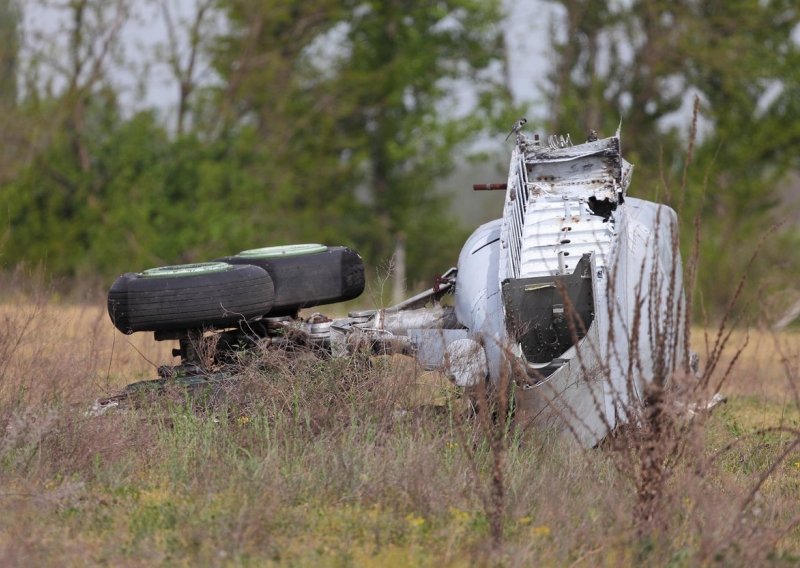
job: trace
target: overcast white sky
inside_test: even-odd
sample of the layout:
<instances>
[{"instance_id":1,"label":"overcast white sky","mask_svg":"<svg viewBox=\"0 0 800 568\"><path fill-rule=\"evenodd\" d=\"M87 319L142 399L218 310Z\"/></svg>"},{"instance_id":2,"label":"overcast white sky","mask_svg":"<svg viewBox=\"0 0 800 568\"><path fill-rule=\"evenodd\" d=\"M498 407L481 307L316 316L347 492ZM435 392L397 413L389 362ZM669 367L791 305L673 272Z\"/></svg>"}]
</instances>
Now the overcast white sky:
<instances>
[{"instance_id":1,"label":"overcast white sky","mask_svg":"<svg viewBox=\"0 0 800 568\"><path fill-rule=\"evenodd\" d=\"M156 107L163 110L171 109L176 103L177 91L165 65L161 65L145 68L146 62L154 60L153 52L168 41L166 27L156 0L133 0L132 5L134 10L121 32L124 63L118 61L111 65L112 80L121 90L124 106L131 108ZM63 33L70 24L65 19L65 12L50 0L23 1L23 25L28 39L27 52L43 50L57 38L67 38L68 34ZM196 0L169 0L176 24L181 19L190 17ZM65 52L65 45L58 45L54 52L46 55L55 59L62 59ZM141 78L146 78L143 85L139 85Z\"/></svg>"}]
</instances>

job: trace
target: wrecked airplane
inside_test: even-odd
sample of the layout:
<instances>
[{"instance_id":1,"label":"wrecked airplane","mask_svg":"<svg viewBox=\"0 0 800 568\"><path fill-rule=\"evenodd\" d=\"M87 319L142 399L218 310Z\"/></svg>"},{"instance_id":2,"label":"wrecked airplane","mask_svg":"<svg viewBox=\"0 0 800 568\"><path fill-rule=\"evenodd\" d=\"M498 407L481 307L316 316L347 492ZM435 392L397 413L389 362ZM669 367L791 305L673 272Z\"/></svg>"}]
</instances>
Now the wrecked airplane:
<instances>
[{"instance_id":1,"label":"wrecked airplane","mask_svg":"<svg viewBox=\"0 0 800 568\"><path fill-rule=\"evenodd\" d=\"M572 145L568 137L551 137L546 143L516 127L507 183L475 185L475 189L505 191L502 217L477 228L463 246L456 266L437 278L433 287L390 308L354 311L345 318L299 317L300 309L358 298L364 288L364 267L358 254L349 248L308 245L255 249L209 263L162 268L120 276L108 294L108 311L116 327L124 332L151 331L157 340L177 340L180 364L159 368L159 380L133 384L117 395L97 401L96 412L118 405L143 385L202 384L235 376L230 353L238 349L310 347L324 356L346 356L357 349L412 354L424 368L441 370L464 389L514 382L516 411L540 426L570 430L585 446L593 446L626 418L626 409L640 401L649 383L667 380L674 371L688 367L681 260L677 248L677 217L668 206L627 196L633 167L621 157L619 135ZM217 351L210 366L198 356L197 343L209 333L216 334Z\"/></svg>"}]
</instances>

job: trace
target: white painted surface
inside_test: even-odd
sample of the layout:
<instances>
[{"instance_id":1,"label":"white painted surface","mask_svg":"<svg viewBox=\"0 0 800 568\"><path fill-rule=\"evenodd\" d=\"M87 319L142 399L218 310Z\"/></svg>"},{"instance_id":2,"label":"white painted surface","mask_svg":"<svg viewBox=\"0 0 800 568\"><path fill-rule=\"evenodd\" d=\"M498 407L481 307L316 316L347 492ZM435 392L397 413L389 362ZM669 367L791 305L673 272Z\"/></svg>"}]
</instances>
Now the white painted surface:
<instances>
[{"instance_id":1,"label":"white painted surface","mask_svg":"<svg viewBox=\"0 0 800 568\"><path fill-rule=\"evenodd\" d=\"M500 285L506 279L571 275L583 254L591 254L594 307L594 319L585 338L558 357L561 366L544 380L522 391L520 403L543 420L567 426L586 445L593 445L626 416L626 409L639 403L647 383L667 378L684 364L682 268L676 246L677 216L669 207L625 196L633 168L623 160L598 160L599 154L613 159L620 142L614 137L553 151L527 152L518 146L512 154L503 218L478 228L461 251L456 289L456 312L460 322L484 342L491 380L499 380L512 353L526 365L521 347L508 337ZM592 213L589 198L603 199L617 206L607 217Z\"/></svg>"}]
</instances>

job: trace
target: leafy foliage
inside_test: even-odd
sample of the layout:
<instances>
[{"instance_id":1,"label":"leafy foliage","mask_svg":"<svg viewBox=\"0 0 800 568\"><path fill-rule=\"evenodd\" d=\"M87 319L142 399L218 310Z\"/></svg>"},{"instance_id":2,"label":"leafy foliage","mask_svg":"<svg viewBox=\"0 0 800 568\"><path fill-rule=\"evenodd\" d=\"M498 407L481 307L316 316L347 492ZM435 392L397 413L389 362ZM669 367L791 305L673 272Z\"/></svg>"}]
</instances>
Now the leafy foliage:
<instances>
[{"instance_id":1,"label":"leafy foliage","mask_svg":"<svg viewBox=\"0 0 800 568\"><path fill-rule=\"evenodd\" d=\"M800 121L796 78L800 48L792 35L800 22L800 8L793 2L779 0L774 2L699 0L670 1L639 0L623 5L567 0L555 2L564 8L566 34L556 41L557 60L550 82L554 129L584 132L594 128L609 134L621 120L627 157L637 165L635 188L649 197L659 195L680 210L685 234L692 235L695 214L700 216L702 229L701 290L711 311L722 312L732 293L731 286L719 286L719 274L750 274L752 292L763 283L779 258L786 275L797 275L800 263L793 244L798 238L795 228L785 225L766 241L753 264L747 264L759 241L786 212L782 206L788 174L797 169L796 148ZM688 125L691 94L700 96L700 130L685 188L681 190L686 142L681 126Z\"/></svg>"},{"instance_id":2,"label":"leafy foliage","mask_svg":"<svg viewBox=\"0 0 800 568\"><path fill-rule=\"evenodd\" d=\"M200 2L187 34L190 56L182 58L173 39L182 33L176 20L170 18L170 44L162 54L180 88L177 132L171 132L156 112L146 110L131 115L121 106L107 71L121 40L114 33L131 12L125 0L108 4L95 0L82 0L61 7L69 31L64 65L58 68L67 86L61 91L31 84L17 114L26 121L15 128L31 131L15 145L25 153L20 172L0 186L4 266L42 262L51 273L71 276L102 275L159 264L201 260L247 248L294 241L315 241L355 246L374 267L388 262L397 235L408 237L411 280L426 278L452 264L464 232L446 212L446 200L433 189L436 182L452 170L455 156L488 122L480 99L462 104L461 117L446 107L462 81L470 80L480 92L494 86L489 68L500 60L498 3L455 0L428 5L395 1L363 3L228 0L214 4ZM225 33L201 41L196 36L212 16L226 20ZM207 57L219 80L197 84L196 57Z\"/></svg>"},{"instance_id":3,"label":"leafy foliage","mask_svg":"<svg viewBox=\"0 0 800 568\"><path fill-rule=\"evenodd\" d=\"M169 44L149 55L148 65L166 67L179 95L177 118L143 106L128 108L110 70L124 59L120 34L134 13L132 0L83 0L55 4L65 26L48 39L19 28L23 11L47 1L0 1L0 59L9 71L3 77L0 128L0 257L3 267L42 262L53 275L104 277L157 264L204 260L246 248L296 241L317 241L355 246L373 267L385 266L399 238L408 241L409 280L419 283L452 264L466 231L450 216L450 201L435 189L486 127L496 132L507 127L510 105L499 1L443 0L428 4L405 1L196 0L194 16L177 17L168 0L152 0L171 16ZM721 312L733 288L718 284L718 274L749 272L752 293L759 287L782 289L800 273L796 230L790 222L771 234L752 265L746 264L760 237L785 213L800 135L797 32L800 10L794 1L638 0L624 3L547 0L561 9L552 40L555 56L549 72L550 130L571 132L575 140L592 129L608 135L622 122L626 156L637 165L634 191L671 202L682 214L684 235L692 235L695 214L701 217L703 255L700 287L710 312ZM683 167L692 93L701 96L699 134L683 192Z\"/></svg>"},{"instance_id":4,"label":"leafy foliage","mask_svg":"<svg viewBox=\"0 0 800 568\"><path fill-rule=\"evenodd\" d=\"M271 3L226 2L234 31L219 44L217 66L227 85L221 96L232 98L228 128L251 123L263 147L271 150L281 166L281 204L290 210L316 212L308 220L318 226L331 226L340 239L350 237L373 264L390 258L396 237L405 234L409 242L409 265L414 279L441 269L455 257L454 245L464 236L445 212L446 202L434 189L434 184L453 169L455 155L488 121L473 104L469 116L460 116L446 107L463 80L470 79L474 89L498 88L484 73L499 58L499 13L497 2L452 1L426 5L391 0L383 2L345 3L316 2L298 7L285 2ZM248 56L231 63L244 52Z\"/></svg>"}]
</instances>

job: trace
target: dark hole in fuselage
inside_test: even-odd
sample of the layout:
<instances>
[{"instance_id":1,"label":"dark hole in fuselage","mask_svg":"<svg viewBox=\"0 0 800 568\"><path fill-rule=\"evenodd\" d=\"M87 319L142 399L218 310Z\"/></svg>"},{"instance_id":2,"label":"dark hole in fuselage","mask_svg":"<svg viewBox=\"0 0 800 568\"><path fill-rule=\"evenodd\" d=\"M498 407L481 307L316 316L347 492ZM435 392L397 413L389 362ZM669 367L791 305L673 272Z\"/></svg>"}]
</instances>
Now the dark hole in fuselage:
<instances>
[{"instance_id":1,"label":"dark hole in fuselage","mask_svg":"<svg viewBox=\"0 0 800 568\"><path fill-rule=\"evenodd\" d=\"M588 198L588 204L592 214L599 216L606 220L609 219L612 213L617 208L617 203L607 199L598 200L594 195Z\"/></svg>"}]
</instances>

